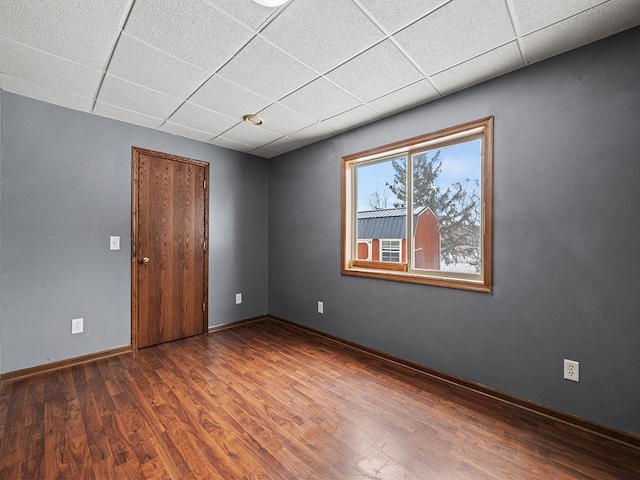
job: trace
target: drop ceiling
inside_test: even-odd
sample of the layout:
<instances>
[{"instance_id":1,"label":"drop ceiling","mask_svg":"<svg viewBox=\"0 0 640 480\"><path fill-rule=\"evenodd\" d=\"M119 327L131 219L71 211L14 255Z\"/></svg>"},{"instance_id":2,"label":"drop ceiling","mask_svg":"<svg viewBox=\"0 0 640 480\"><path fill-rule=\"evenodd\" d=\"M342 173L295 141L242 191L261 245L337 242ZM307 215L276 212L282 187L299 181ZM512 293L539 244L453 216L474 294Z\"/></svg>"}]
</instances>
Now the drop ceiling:
<instances>
[{"instance_id":1,"label":"drop ceiling","mask_svg":"<svg viewBox=\"0 0 640 480\"><path fill-rule=\"evenodd\" d=\"M640 25L640 0L291 0L280 8L267 8L247 0L0 0L0 89L70 108L269 158L396 113L616 33ZM242 122L244 114L258 114L265 122L259 127Z\"/></svg>"}]
</instances>

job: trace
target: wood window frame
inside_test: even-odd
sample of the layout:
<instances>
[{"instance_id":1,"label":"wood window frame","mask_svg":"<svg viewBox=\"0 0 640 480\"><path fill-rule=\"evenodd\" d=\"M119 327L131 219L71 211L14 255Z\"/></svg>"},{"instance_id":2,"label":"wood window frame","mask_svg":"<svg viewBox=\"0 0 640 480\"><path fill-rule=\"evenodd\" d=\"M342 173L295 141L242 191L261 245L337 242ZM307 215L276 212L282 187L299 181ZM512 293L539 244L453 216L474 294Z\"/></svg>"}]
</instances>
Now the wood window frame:
<instances>
[{"instance_id":1,"label":"wood window frame","mask_svg":"<svg viewBox=\"0 0 640 480\"><path fill-rule=\"evenodd\" d=\"M494 117L491 116L477 120L342 157L341 164L342 198L341 273L346 275L420 284L490 293L493 288L493 134ZM481 265L479 274L464 274L438 270L419 272L409 269L407 264L398 264L357 260L354 252L357 218L354 194L354 170L357 165L385 158L433 149L457 143L462 139L482 138L481 186ZM408 245L407 254L412 249Z\"/></svg>"}]
</instances>

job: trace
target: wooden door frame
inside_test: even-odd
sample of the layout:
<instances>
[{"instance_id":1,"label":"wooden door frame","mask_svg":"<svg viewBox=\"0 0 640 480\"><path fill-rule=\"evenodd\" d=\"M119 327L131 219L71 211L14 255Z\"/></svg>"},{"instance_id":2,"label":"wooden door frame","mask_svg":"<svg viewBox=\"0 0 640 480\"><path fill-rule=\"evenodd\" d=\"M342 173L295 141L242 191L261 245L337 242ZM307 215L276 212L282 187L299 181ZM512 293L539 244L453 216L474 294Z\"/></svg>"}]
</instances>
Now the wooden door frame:
<instances>
[{"instance_id":1,"label":"wooden door frame","mask_svg":"<svg viewBox=\"0 0 640 480\"><path fill-rule=\"evenodd\" d=\"M209 163L202 161L132 146L132 173L131 208L131 346L133 351L137 351L139 342L138 335L139 328L138 307L138 279L139 267L137 247L138 243L138 187L139 177L138 172L140 155L159 157L167 160L205 167L204 218L204 239L206 247L204 252L203 279L203 300L204 304L203 321L203 333L208 332L208 295L209 237Z\"/></svg>"}]
</instances>

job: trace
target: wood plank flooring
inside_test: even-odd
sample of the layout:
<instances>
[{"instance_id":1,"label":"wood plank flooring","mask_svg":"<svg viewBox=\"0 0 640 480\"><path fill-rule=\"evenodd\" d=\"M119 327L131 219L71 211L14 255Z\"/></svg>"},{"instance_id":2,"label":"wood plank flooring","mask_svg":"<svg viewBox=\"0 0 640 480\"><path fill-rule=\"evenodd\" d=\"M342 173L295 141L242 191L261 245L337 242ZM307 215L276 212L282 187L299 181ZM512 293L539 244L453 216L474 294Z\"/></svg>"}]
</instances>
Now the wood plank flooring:
<instances>
[{"instance_id":1,"label":"wood plank flooring","mask_svg":"<svg viewBox=\"0 0 640 480\"><path fill-rule=\"evenodd\" d=\"M307 479L640 479L640 450L585 432L431 378L279 322L264 320L209 334L173 342L31 378L5 383L0 390L0 479Z\"/></svg>"}]
</instances>

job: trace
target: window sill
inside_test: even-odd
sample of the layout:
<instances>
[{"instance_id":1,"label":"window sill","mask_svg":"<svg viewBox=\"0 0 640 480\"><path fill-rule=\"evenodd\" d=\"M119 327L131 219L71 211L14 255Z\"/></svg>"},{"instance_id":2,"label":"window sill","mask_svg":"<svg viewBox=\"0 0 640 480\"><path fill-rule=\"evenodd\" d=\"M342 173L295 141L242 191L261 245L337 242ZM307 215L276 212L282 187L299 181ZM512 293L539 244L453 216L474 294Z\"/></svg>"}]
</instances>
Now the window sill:
<instances>
[{"instance_id":1,"label":"window sill","mask_svg":"<svg viewBox=\"0 0 640 480\"><path fill-rule=\"evenodd\" d=\"M353 261L353 267L348 267L344 266L341 271L342 275L386 280L400 282L459 289L487 293L492 293L491 282L486 281L463 278L440 277L436 275L420 274L406 272L407 264L392 264L385 262ZM389 264L400 268L392 269L388 268ZM383 268L377 267L382 264Z\"/></svg>"}]
</instances>

